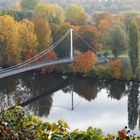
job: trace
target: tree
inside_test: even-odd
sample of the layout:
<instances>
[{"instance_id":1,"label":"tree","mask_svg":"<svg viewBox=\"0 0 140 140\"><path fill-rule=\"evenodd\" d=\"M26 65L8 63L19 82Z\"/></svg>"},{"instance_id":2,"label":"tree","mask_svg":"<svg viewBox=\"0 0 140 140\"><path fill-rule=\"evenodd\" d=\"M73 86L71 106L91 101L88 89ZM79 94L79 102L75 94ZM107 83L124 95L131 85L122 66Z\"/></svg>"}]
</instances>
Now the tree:
<instances>
[{"instance_id":1,"label":"tree","mask_svg":"<svg viewBox=\"0 0 140 140\"><path fill-rule=\"evenodd\" d=\"M100 31L104 32L108 30L110 26L110 24L109 20L105 19L103 19L102 21L101 19L99 26L97 27L101 30Z\"/></svg>"},{"instance_id":2,"label":"tree","mask_svg":"<svg viewBox=\"0 0 140 140\"><path fill-rule=\"evenodd\" d=\"M139 40L138 27L136 23L136 22L133 21L130 25L129 30L129 48L130 46L129 51L129 55L131 62L131 63L133 74L135 74L135 71L138 65L139 61L139 50L138 46Z\"/></svg>"},{"instance_id":3,"label":"tree","mask_svg":"<svg viewBox=\"0 0 140 140\"><path fill-rule=\"evenodd\" d=\"M78 25L82 25L86 23L87 23L88 16L86 12L85 12L83 8L77 5L72 5L68 6L68 8L66 10L66 21L72 23L70 24Z\"/></svg>"},{"instance_id":4,"label":"tree","mask_svg":"<svg viewBox=\"0 0 140 140\"><path fill-rule=\"evenodd\" d=\"M51 30L47 20L42 16L34 16L33 18L33 22L35 26L35 32L37 36L37 40L39 44L37 50L37 51L41 51L49 47L50 47L51 43L52 43L52 39Z\"/></svg>"},{"instance_id":5,"label":"tree","mask_svg":"<svg viewBox=\"0 0 140 140\"><path fill-rule=\"evenodd\" d=\"M20 52L20 48L18 47L19 43L19 37L18 28L18 24L15 20L14 22L14 18L10 16L6 15L4 16L0 16L0 64L3 65L10 65L14 64L19 61Z\"/></svg>"},{"instance_id":6,"label":"tree","mask_svg":"<svg viewBox=\"0 0 140 140\"><path fill-rule=\"evenodd\" d=\"M97 28L95 27L97 26L94 26L86 24L87 25L80 26L79 34L81 35L83 39L87 41L93 48L94 49L100 48L99 47L99 42L100 34ZM77 38L77 44L75 45L79 46L80 51L84 51L82 52L89 50L89 47L84 46L88 44L84 44L86 43L80 40L82 39Z\"/></svg>"},{"instance_id":7,"label":"tree","mask_svg":"<svg viewBox=\"0 0 140 140\"><path fill-rule=\"evenodd\" d=\"M37 37L35 33L35 29L33 28L35 28L33 23L25 19L26 20L24 20L20 22L19 23L18 29L19 33L20 40L21 56L22 60L24 60L28 59L32 57L36 54L37 44L38 46Z\"/></svg>"},{"instance_id":8,"label":"tree","mask_svg":"<svg viewBox=\"0 0 140 140\"><path fill-rule=\"evenodd\" d=\"M104 20L111 21L111 14L108 12L99 12L95 13L92 17L93 22L96 23L97 27L100 23L100 22Z\"/></svg>"},{"instance_id":9,"label":"tree","mask_svg":"<svg viewBox=\"0 0 140 140\"><path fill-rule=\"evenodd\" d=\"M114 56L116 57L121 54L126 50L126 35L124 30L120 25L116 25L116 24L112 26L109 32L109 37L107 39L107 43L109 47L110 45L110 48Z\"/></svg>"},{"instance_id":10,"label":"tree","mask_svg":"<svg viewBox=\"0 0 140 140\"><path fill-rule=\"evenodd\" d=\"M82 53L77 54L76 58L75 59L76 61L72 64L72 68L73 72L85 73L86 75L92 68L94 64L95 66L97 59L96 61L96 56L94 52L90 51L86 51L88 52Z\"/></svg>"},{"instance_id":11,"label":"tree","mask_svg":"<svg viewBox=\"0 0 140 140\"><path fill-rule=\"evenodd\" d=\"M63 10L59 5L55 4L45 4L41 3L39 4L35 7L35 11L34 9L36 15L43 16L45 16L47 19L49 23L54 23L59 24L64 22L64 12Z\"/></svg>"},{"instance_id":12,"label":"tree","mask_svg":"<svg viewBox=\"0 0 140 140\"><path fill-rule=\"evenodd\" d=\"M112 76L112 77L117 79L121 78L121 61L119 60L114 60L116 61L111 61L107 62L109 63L109 68L111 72Z\"/></svg>"},{"instance_id":13,"label":"tree","mask_svg":"<svg viewBox=\"0 0 140 140\"><path fill-rule=\"evenodd\" d=\"M36 5L41 1L39 0L22 0L21 3L22 8L25 10L33 10Z\"/></svg>"}]
</instances>

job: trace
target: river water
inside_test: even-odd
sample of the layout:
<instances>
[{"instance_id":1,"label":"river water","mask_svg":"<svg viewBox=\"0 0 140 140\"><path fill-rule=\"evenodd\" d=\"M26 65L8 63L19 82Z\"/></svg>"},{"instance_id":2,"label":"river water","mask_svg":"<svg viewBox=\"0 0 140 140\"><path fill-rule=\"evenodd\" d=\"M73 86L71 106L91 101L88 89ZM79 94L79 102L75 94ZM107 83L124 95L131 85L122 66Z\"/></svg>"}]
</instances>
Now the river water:
<instances>
[{"instance_id":1,"label":"river water","mask_svg":"<svg viewBox=\"0 0 140 140\"><path fill-rule=\"evenodd\" d=\"M88 78L84 78L72 77L57 75L50 74L50 75L41 74L33 72L30 72L22 74L2 79L0 79L0 112L10 107L21 104L24 107L29 111L40 117L45 121L57 121L62 118L66 120L71 128L72 129L79 128L85 130L90 126L98 127L102 129L104 134L111 133L117 133L121 129L128 125L131 130L131 133L135 133L140 136L139 126L140 128L140 112L139 105L140 101L139 94L139 90L140 84L137 82L130 82L114 80L100 80Z\"/></svg>"}]
</instances>

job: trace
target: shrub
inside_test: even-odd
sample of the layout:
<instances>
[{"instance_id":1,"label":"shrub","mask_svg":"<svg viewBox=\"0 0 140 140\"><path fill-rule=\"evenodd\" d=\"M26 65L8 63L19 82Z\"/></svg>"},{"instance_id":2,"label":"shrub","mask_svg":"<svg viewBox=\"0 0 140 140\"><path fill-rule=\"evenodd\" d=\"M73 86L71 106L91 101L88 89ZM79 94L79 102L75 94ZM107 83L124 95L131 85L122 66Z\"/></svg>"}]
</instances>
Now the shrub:
<instances>
[{"instance_id":1,"label":"shrub","mask_svg":"<svg viewBox=\"0 0 140 140\"><path fill-rule=\"evenodd\" d=\"M40 118L34 116L34 115L26 113L25 112L22 107L17 106L16 108L8 110L5 111L0 114L0 140L131 140L131 139L135 140L139 140L140 138L130 137L128 135L126 130L124 129L118 131L118 136L116 135L110 135L110 134L105 137L103 135L101 129L99 129L91 127L88 128L87 131L83 131L79 129L73 130L75 131L70 131L70 130L67 123L63 120L60 120L56 123L47 122L43 122Z\"/></svg>"}]
</instances>

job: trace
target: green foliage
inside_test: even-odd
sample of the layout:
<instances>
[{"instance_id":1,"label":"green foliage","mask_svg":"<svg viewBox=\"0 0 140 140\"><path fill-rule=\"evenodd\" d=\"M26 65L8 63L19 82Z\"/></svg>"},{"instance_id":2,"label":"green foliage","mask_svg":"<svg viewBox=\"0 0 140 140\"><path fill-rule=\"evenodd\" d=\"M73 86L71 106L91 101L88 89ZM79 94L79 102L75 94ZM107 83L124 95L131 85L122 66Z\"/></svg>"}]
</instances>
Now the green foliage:
<instances>
[{"instance_id":1,"label":"green foliage","mask_svg":"<svg viewBox=\"0 0 140 140\"><path fill-rule=\"evenodd\" d=\"M14 18L17 22L19 19L19 18L16 11L9 10L5 10L0 12L0 16L8 15L14 17Z\"/></svg>"},{"instance_id":2,"label":"green foliage","mask_svg":"<svg viewBox=\"0 0 140 140\"><path fill-rule=\"evenodd\" d=\"M87 20L88 16L86 12L83 10L85 9L77 5L69 5L66 10L66 21L71 23L72 24L77 25L81 25L87 23Z\"/></svg>"},{"instance_id":3,"label":"green foliage","mask_svg":"<svg viewBox=\"0 0 140 140\"><path fill-rule=\"evenodd\" d=\"M35 8L34 13L35 11L35 15L44 16L45 16L49 23L54 23L59 24L64 22L64 12L63 10L59 5L55 4L45 4L42 3L38 4Z\"/></svg>"},{"instance_id":4,"label":"green foliage","mask_svg":"<svg viewBox=\"0 0 140 140\"><path fill-rule=\"evenodd\" d=\"M130 46L129 51L129 55L131 62L133 74L135 74L135 71L138 65L139 61L139 47L138 49L139 39L138 27L136 23L137 22L132 22L129 28L129 48Z\"/></svg>"},{"instance_id":5,"label":"green foliage","mask_svg":"<svg viewBox=\"0 0 140 140\"><path fill-rule=\"evenodd\" d=\"M125 129L120 130L117 137L117 135L112 135L110 134L105 137L104 137L102 132L101 129L90 127L85 131L83 131L79 129L73 130L75 131L70 131L70 130L67 123L63 120L62 119L60 120L56 123L47 122L43 122L40 118L36 117L35 116L28 113L25 113L24 109L19 106L18 106L13 109L7 110L1 113L0 116L0 139L3 140L112 140L110 139L115 140L115 139L122 140L130 139L131 140L131 138L128 137L123 139L119 139L119 134L123 133L124 137L126 137L125 134ZM135 138L133 139L134 140L135 140Z\"/></svg>"},{"instance_id":6,"label":"green foliage","mask_svg":"<svg viewBox=\"0 0 140 140\"><path fill-rule=\"evenodd\" d=\"M36 5L41 1L39 0L22 0L21 3L22 8L25 10L33 10Z\"/></svg>"},{"instance_id":7,"label":"green foliage","mask_svg":"<svg viewBox=\"0 0 140 140\"><path fill-rule=\"evenodd\" d=\"M109 38L107 38L108 46L110 46L110 48L114 56L116 57L121 54L126 50L126 35L124 29L119 25L113 25L110 29L109 34Z\"/></svg>"},{"instance_id":8,"label":"green foliage","mask_svg":"<svg viewBox=\"0 0 140 140\"><path fill-rule=\"evenodd\" d=\"M82 131L78 129L74 130L71 134L72 138L72 140L104 140L102 132L100 129L96 129L96 128L89 127L86 132L84 131Z\"/></svg>"}]
</instances>

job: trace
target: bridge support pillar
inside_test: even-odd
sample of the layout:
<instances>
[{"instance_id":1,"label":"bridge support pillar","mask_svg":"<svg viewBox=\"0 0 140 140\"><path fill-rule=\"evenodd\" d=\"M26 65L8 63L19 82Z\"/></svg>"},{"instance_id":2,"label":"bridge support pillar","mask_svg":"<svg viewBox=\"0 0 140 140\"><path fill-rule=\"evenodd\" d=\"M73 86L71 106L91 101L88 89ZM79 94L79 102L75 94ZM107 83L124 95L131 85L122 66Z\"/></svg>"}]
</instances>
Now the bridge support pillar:
<instances>
[{"instance_id":1,"label":"bridge support pillar","mask_svg":"<svg viewBox=\"0 0 140 140\"><path fill-rule=\"evenodd\" d=\"M71 27L70 32L70 57L72 61L74 59L73 54L74 56L73 45L73 29Z\"/></svg>"}]
</instances>

